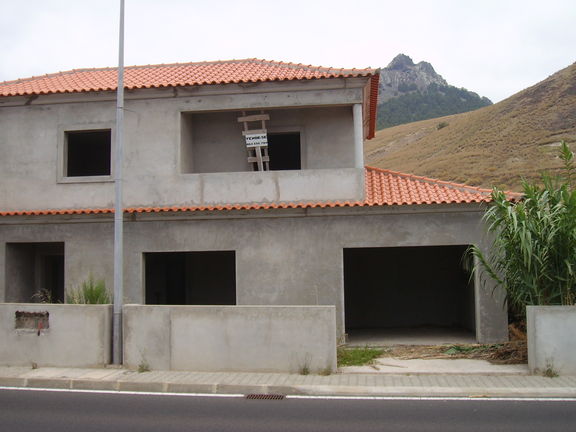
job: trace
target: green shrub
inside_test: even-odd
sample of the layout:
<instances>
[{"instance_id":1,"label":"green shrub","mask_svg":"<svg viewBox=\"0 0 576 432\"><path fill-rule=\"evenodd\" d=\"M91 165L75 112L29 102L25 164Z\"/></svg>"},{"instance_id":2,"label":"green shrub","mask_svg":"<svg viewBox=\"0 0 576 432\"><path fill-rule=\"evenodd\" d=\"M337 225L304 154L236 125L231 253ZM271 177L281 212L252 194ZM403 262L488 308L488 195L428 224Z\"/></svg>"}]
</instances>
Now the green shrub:
<instances>
[{"instance_id":1,"label":"green shrub","mask_svg":"<svg viewBox=\"0 0 576 432\"><path fill-rule=\"evenodd\" d=\"M67 293L66 302L72 304L109 304L113 302L110 294L106 288L105 283L103 279L95 280L91 274L88 279L82 283L80 288Z\"/></svg>"}]
</instances>

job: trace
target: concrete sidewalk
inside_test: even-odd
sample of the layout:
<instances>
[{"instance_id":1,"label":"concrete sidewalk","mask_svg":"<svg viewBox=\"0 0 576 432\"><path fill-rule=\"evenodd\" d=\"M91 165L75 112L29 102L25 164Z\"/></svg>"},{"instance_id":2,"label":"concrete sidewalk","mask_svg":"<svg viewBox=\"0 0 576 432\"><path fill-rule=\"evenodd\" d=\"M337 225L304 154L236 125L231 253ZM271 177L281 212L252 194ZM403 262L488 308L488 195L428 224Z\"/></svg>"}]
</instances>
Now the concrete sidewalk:
<instances>
[{"instance_id":1,"label":"concrete sidewalk","mask_svg":"<svg viewBox=\"0 0 576 432\"><path fill-rule=\"evenodd\" d=\"M274 394L297 395L366 396L458 397L546 397L576 398L576 376L564 376L553 378L523 375L407 374L381 374L339 373L327 376L268 373L219 373L164 371L137 372L124 369L106 368L99 369L77 368L55 368L45 367L34 369L23 367L0 367L0 386L9 387L148 392L226 394Z\"/></svg>"}]
</instances>

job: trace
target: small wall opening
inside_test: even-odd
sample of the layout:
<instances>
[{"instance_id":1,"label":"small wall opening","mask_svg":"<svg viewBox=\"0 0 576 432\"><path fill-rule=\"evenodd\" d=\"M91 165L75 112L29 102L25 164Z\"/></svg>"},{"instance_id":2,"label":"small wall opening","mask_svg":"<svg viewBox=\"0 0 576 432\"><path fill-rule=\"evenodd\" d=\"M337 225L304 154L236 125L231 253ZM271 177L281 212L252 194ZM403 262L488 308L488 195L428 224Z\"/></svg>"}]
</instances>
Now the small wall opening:
<instances>
[{"instance_id":1,"label":"small wall opening","mask_svg":"<svg viewBox=\"0 0 576 432\"><path fill-rule=\"evenodd\" d=\"M39 334L41 330L48 329L49 327L49 311L39 312L17 311L15 313L15 329L23 329L36 330Z\"/></svg>"},{"instance_id":2,"label":"small wall opening","mask_svg":"<svg viewBox=\"0 0 576 432\"><path fill-rule=\"evenodd\" d=\"M6 292L6 301L15 303L28 302L63 303L64 299L65 273L64 242L50 242L48 243L7 243L5 264L6 272L5 280Z\"/></svg>"},{"instance_id":3,"label":"small wall opening","mask_svg":"<svg viewBox=\"0 0 576 432\"><path fill-rule=\"evenodd\" d=\"M66 158L65 175L69 177L96 176L111 175L111 130L96 130L92 131L66 131L66 147L65 154Z\"/></svg>"},{"instance_id":4,"label":"small wall opening","mask_svg":"<svg viewBox=\"0 0 576 432\"><path fill-rule=\"evenodd\" d=\"M459 334L474 339L475 323L474 296L473 284L463 262L463 259L467 246L360 248L344 249L344 274L345 318L346 332L352 341L354 335L374 333L384 329L386 334L395 329L411 336L433 334L433 329L438 330L437 334Z\"/></svg>"},{"instance_id":5,"label":"small wall opening","mask_svg":"<svg viewBox=\"0 0 576 432\"><path fill-rule=\"evenodd\" d=\"M292 132L290 133L268 133L268 152L270 160L270 170L301 170L301 157L300 134L299 132Z\"/></svg>"},{"instance_id":6,"label":"small wall opening","mask_svg":"<svg viewBox=\"0 0 576 432\"><path fill-rule=\"evenodd\" d=\"M236 284L235 251L206 251L204 252L162 252L144 253L145 277L145 304L184 305L236 305Z\"/></svg>"}]
</instances>

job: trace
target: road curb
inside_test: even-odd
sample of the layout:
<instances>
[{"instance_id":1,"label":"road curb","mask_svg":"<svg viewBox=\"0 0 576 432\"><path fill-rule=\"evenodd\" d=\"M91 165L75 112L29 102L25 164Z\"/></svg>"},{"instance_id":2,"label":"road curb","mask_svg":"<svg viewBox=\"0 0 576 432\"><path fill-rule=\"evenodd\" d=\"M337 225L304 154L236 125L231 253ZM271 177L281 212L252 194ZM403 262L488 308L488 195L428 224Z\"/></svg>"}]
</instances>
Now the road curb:
<instances>
[{"instance_id":1,"label":"road curb","mask_svg":"<svg viewBox=\"0 0 576 432\"><path fill-rule=\"evenodd\" d=\"M298 396L387 397L431 397L446 398L455 397L476 398L480 399L485 398L576 398L576 388L533 388L529 387L520 388L452 387L396 387L341 385L288 385L204 383L189 383L146 381L73 379L69 378L40 378L0 377L0 386L14 388L28 388L85 390L125 392L199 394L276 394Z\"/></svg>"}]
</instances>

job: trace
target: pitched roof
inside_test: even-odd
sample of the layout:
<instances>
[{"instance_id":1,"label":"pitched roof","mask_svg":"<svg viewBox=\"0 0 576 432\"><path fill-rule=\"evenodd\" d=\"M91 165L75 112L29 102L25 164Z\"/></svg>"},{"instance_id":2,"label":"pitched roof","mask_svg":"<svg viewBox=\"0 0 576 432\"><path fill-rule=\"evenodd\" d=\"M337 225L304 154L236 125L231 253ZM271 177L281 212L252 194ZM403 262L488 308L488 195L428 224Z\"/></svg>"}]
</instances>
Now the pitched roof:
<instances>
[{"instance_id":1,"label":"pitched roof","mask_svg":"<svg viewBox=\"0 0 576 432\"><path fill-rule=\"evenodd\" d=\"M251 203L193 206L135 207L125 209L126 213L196 212L207 211L257 210L292 208L323 208L346 207L365 207L407 205L440 204L476 203L489 202L491 190L473 187L460 184L370 167L365 168L365 199L361 201L329 201L305 202ZM0 211L0 216L80 214L114 213L113 209L107 208L93 209L57 209L13 211ZM521 194L510 194L510 199L519 198Z\"/></svg>"},{"instance_id":2,"label":"pitched roof","mask_svg":"<svg viewBox=\"0 0 576 432\"><path fill-rule=\"evenodd\" d=\"M327 78L358 77L370 77L377 74L377 69L351 69L333 68L255 59L238 60L134 66L125 67L124 81L126 89L156 88L165 87L276 81L307 80ZM114 91L117 87L117 68L98 68L96 69L78 69L41 76L2 82L0 84L0 96L31 95L100 91Z\"/></svg>"},{"instance_id":3,"label":"pitched roof","mask_svg":"<svg viewBox=\"0 0 576 432\"><path fill-rule=\"evenodd\" d=\"M371 167L366 167L365 174L365 187L366 205L404 205L427 204L470 203L490 202L491 190L469 186L462 184L445 181L388 170Z\"/></svg>"},{"instance_id":4,"label":"pitched roof","mask_svg":"<svg viewBox=\"0 0 576 432\"><path fill-rule=\"evenodd\" d=\"M375 131L379 73L377 69L346 69L315 66L257 59L236 60L167 64L125 67L124 80L125 89L131 90L136 89L224 84L324 79L331 78L370 77L369 116L369 124L368 139L373 138ZM117 68L97 68L95 69L79 69L17 80L0 82L0 97L105 91L115 91L117 87Z\"/></svg>"}]
</instances>

